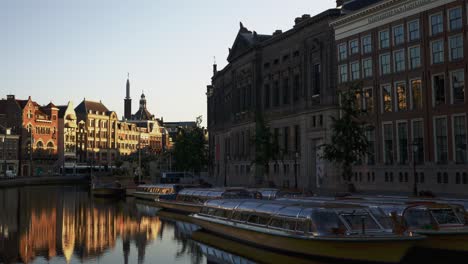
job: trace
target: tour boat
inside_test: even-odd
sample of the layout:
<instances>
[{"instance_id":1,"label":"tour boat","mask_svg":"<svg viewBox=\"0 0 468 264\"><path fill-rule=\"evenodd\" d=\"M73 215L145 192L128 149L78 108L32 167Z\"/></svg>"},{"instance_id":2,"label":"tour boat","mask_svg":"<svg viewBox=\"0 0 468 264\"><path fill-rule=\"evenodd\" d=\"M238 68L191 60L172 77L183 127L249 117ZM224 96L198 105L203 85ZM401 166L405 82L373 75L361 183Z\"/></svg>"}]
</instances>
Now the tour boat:
<instances>
[{"instance_id":1,"label":"tour boat","mask_svg":"<svg viewBox=\"0 0 468 264\"><path fill-rule=\"evenodd\" d=\"M94 196L104 198L119 198L125 196L125 188L121 187L121 185L119 184L111 183L105 184L101 184L93 183L91 187L91 192Z\"/></svg>"},{"instance_id":2,"label":"tour boat","mask_svg":"<svg viewBox=\"0 0 468 264\"><path fill-rule=\"evenodd\" d=\"M307 256L312 256L359 261L384 262L397 263L404 257L408 250L425 237L415 234L404 233L398 234L394 232L391 225L378 220L385 217L381 210L370 210L368 207L350 204L326 203L306 203L282 201L248 200L211 200L206 202L200 212L191 215L194 223L211 232L248 243L268 248L280 252L284 252Z\"/></svg>"},{"instance_id":3,"label":"tour boat","mask_svg":"<svg viewBox=\"0 0 468 264\"><path fill-rule=\"evenodd\" d=\"M203 205L207 200L220 199L231 199L250 198L254 198L252 193L243 188L215 188L201 189L191 188L182 190L178 193L175 200L169 200L162 197L158 199L155 199L155 206L184 213L195 213L199 212Z\"/></svg>"},{"instance_id":4,"label":"tour boat","mask_svg":"<svg viewBox=\"0 0 468 264\"><path fill-rule=\"evenodd\" d=\"M133 194L134 197L141 199L149 200L153 201L158 198L169 200L174 200L176 197L178 192L187 186L179 184L166 184L150 185L146 184L144 185L138 185L135 192Z\"/></svg>"}]
</instances>

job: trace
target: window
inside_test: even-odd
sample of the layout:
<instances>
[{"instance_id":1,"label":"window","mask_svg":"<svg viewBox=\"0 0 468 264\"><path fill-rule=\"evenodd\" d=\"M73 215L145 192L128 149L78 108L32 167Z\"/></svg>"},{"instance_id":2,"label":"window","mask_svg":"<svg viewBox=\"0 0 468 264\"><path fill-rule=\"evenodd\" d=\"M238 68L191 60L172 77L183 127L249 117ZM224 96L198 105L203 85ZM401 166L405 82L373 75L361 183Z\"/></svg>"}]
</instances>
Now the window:
<instances>
[{"instance_id":1,"label":"window","mask_svg":"<svg viewBox=\"0 0 468 264\"><path fill-rule=\"evenodd\" d=\"M352 80L356 80L360 78L360 68L359 61L355 62L352 62L351 65L351 78Z\"/></svg>"},{"instance_id":2,"label":"window","mask_svg":"<svg viewBox=\"0 0 468 264\"><path fill-rule=\"evenodd\" d=\"M413 153L413 158L417 164L422 164L424 161L424 149L423 138L424 140L423 133L423 121L421 120L414 120L412 123L413 143L412 149Z\"/></svg>"},{"instance_id":3,"label":"window","mask_svg":"<svg viewBox=\"0 0 468 264\"><path fill-rule=\"evenodd\" d=\"M301 141L300 136L300 127L299 125L295 125L294 128L294 141L295 139L294 146L294 150L297 152L301 151L300 150Z\"/></svg>"},{"instance_id":4,"label":"window","mask_svg":"<svg viewBox=\"0 0 468 264\"><path fill-rule=\"evenodd\" d=\"M398 111L402 111L407 110L407 101L406 88L406 84L404 83L398 83L396 84L397 102L397 109Z\"/></svg>"},{"instance_id":5,"label":"window","mask_svg":"<svg viewBox=\"0 0 468 264\"><path fill-rule=\"evenodd\" d=\"M440 14L431 15L430 18L431 31L431 35L435 35L443 32L443 22L442 13L438 13Z\"/></svg>"},{"instance_id":6,"label":"window","mask_svg":"<svg viewBox=\"0 0 468 264\"><path fill-rule=\"evenodd\" d=\"M451 79L450 77L451 82L452 102L453 103L463 103L464 101L464 70L462 69L463 70L458 70L450 73Z\"/></svg>"},{"instance_id":7,"label":"window","mask_svg":"<svg viewBox=\"0 0 468 264\"><path fill-rule=\"evenodd\" d=\"M339 58L341 60L343 60L347 58L347 47L346 43L343 43L338 46Z\"/></svg>"},{"instance_id":8,"label":"window","mask_svg":"<svg viewBox=\"0 0 468 264\"><path fill-rule=\"evenodd\" d=\"M395 72L405 71L405 54L403 49L394 52L394 62Z\"/></svg>"},{"instance_id":9,"label":"window","mask_svg":"<svg viewBox=\"0 0 468 264\"><path fill-rule=\"evenodd\" d=\"M392 124L385 124L383 125L384 139L383 137L384 143L384 163L388 165L393 163L393 128Z\"/></svg>"},{"instance_id":10,"label":"window","mask_svg":"<svg viewBox=\"0 0 468 264\"><path fill-rule=\"evenodd\" d=\"M464 116L456 116L453 118L454 140L455 158L455 162L459 164L465 164L467 161L467 147L466 142L467 144L466 125L466 117Z\"/></svg>"},{"instance_id":11,"label":"window","mask_svg":"<svg viewBox=\"0 0 468 264\"><path fill-rule=\"evenodd\" d=\"M320 90L321 82L320 83L321 77L321 69L320 64L315 64L313 68L313 89L312 94L314 95L318 95L320 94Z\"/></svg>"},{"instance_id":12,"label":"window","mask_svg":"<svg viewBox=\"0 0 468 264\"><path fill-rule=\"evenodd\" d=\"M443 40L432 41L431 46L432 62L433 64L440 63L444 62L444 44Z\"/></svg>"},{"instance_id":13,"label":"window","mask_svg":"<svg viewBox=\"0 0 468 264\"><path fill-rule=\"evenodd\" d=\"M421 80L419 79L415 80L411 80L411 89L412 105L412 109L415 110L422 110L422 91Z\"/></svg>"},{"instance_id":14,"label":"window","mask_svg":"<svg viewBox=\"0 0 468 264\"><path fill-rule=\"evenodd\" d=\"M289 93L290 95L289 86L289 78L284 78L283 81L283 104L289 104L290 102L290 98Z\"/></svg>"},{"instance_id":15,"label":"window","mask_svg":"<svg viewBox=\"0 0 468 264\"><path fill-rule=\"evenodd\" d=\"M463 59L463 36L461 35L457 35L449 38L449 44L450 50L449 57L450 61L461 59Z\"/></svg>"},{"instance_id":16,"label":"window","mask_svg":"<svg viewBox=\"0 0 468 264\"><path fill-rule=\"evenodd\" d=\"M449 27L451 31L454 30L462 28L462 11L461 7L457 7L457 8L450 9L448 12L449 20Z\"/></svg>"},{"instance_id":17,"label":"window","mask_svg":"<svg viewBox=\"0 0 468 264\"><path fill-rule=\"evenodd\" d=\"M348 75L347 68L347 64L342 64L344 65L340 65L340 82L343 83L348 81Z\"/></svg>"},{"instance_id":18,"label":"window","mask_svg":"<svg viewBox=\"0 0 468 264\"><path fill-rule=\"evenodd\" d=\"M410 69L414 69L419 67L421 66L420 47L420 46L409 47L409 67Z\"/></svg>"},{"instance_id":19,"label":"window","mask_svg":"<svg viewBox=\"0 0 468 264\"><path fill-rule=\"evenodd\" d=\"M283 151L286 153L290 152L289 151L289 139L290 141L289 137L290 135L289 130L290 132L289 127L284 127L283 132L284 130L283 141Z\"/></svg>"},{"instance_id":20,"label":"window","mask_svg":"<svg viewBox=\"0 0 468 264\"><path fill-rule=\"evenodd\" d=\"M270 86L269 84L265 84L264 87L264 105L265 109L268 109L270 106Z\"/></svg>"},{"instance_id":21,"label":"window","mask_svg":"<svg viewBox=\"0 0 468 264\"><path fill-rule=\"evenodd\" d=\"M433 83L434 105L444 104L445 102L445 79L443 74L439 74L441 75L437 75L433 76Z\"/></svg>"},{"instance_id":22,"label":"window","mask_svg":"<svg viewBox=\"0 0 468 264\"><path fill-rule=\"evenodd\" d=\"M405 122L401 122L403 123L398 123L398 150L399 162L400 164L404 164L408 163L408 134L407 123Z\"/></svg>"},{"instance_id":23,"label":"window","mask_svg":"<svg viewBox=\"0 0 468 264\"><path fill-rule=\"evenodd\" d=\"M279 96L279 82L277 81L275 81L274 84L273 102L273 106L277 107L278 105L279 107L279 101L280 103Z\"/></svg>"},{"instance_id":24,"label":"window","mask_svg":"<svg viewBox=\"0 0 468 264\"><path fill-rule=\"evenodd\" d=\"M445 117L441 117L443 118L436 118L435 120L436 152L436 161L443 164L447 163L448 159L448 152L447 131L447 121Z\"/></svg>"},{"instance_id":25,"label":"window","mask_svg":"<svg viewBox=\"0 0 468 264\"><path fill-rule=\"evenodd\" d=\"M362 50L363 54L366 54L372 52L372 46L371 39L371 35L367 35L362 38Z\"/></svg>"},{"instance_id":26,"label":"window","mask_svg":"<svg viewBox=\"0 0 468 264\"><path fill-rule=\"evenodd\" d=\"M349 47L350 45L350 50L351 54L355 54L359 53L359 47L358 40L356 39L351 41L350 40Z\"/></svg>"},{"instance_id":27,"label":"window","mask_svg":"<svg viewBox=\"0 0 468 264\"><path fill-rule=\"evenodd\" d=\"M395 46L400 44L404 43L404 32L403 25L400 25L393 28L393 42Z\"/></svg>"},{"instance_id":28,"label":"window","mask_svg":"<svg viewBox=\"0 0 468 264\"><path fill-rule=\"evenodd\" d=\"M373 112L373 107L374 109L373 102L373 97L372 88L365 88L364 91L364 107L367 111L368 112Z\"/></svg>"},{"instance_id":29,"label":"window","mask_svg":"<svg viewBox=\"0 0 468 264\"><path fill-rule=\"evenodd\" d=\"M420 37L420 31L419 20L415 20L408 23L409 38L409 42L410 41L418 40Z\"/></svg>"},{"instance_id":30,"label":"window","mask_svg":"<svg viewBox=\"0 0 468 264\"><path fill-rule=\"evenodd\" d=\"M375 163L375 129L370 127L366 131L366 137L368 141L369 145L368 143L367 163L369 165L374 165Z\"/></svg>"},{"instance_id":31,"label":"window","mask_svg":"<svg viewBox=\"0 0 468 264\"><path fill-rule=\"evenodd\" d=\"M293 100L296 101L299 99L300 87L300 76L301 75L298 74L294 75L294 79L293 86L294 86L293 91Z\"/></svg>"},{"instance_id":32,"label":"window","mask_svg":"<svg viewBox=\"0 0 468 264\"><path fill-rule=\"evenodd\" d=\"M390 69L390 54L386 53L388 54L384 54L380 55L380 74L382 75L389 74L391 72Z\"/></svg>"},{"instance_id":33,"label":"window","mask_svg":"<svg viewBox=\"0 0 468 264\"><path fill-rule=\"evenodd\" d=\"M391 86L387 84L388 85L382 85L382 96L383 108L383 112L392 112L392 97Z\"/></svg>"},{"instance_id":34,"label":"window","mask_svg":"<svg viewBox=\"0 0 468 264\"><path fill-rule=\"evenodd\" d=\"M389 37L389 32L390 31L387 30L379 32L379 37L380 49L388 48L390 44Z\"/></svg>"},{"instance_id":35,"label":"window","mask_svg":"<svg viewBox=\"0 0 468 264\"><path fill-rule=\"evenodd\" d=\"M363 72L364 78L368 77L372 77L372 58L366 58L368 59L364 59L362 63L363 67Z\"/></svg>"}]
</instances>

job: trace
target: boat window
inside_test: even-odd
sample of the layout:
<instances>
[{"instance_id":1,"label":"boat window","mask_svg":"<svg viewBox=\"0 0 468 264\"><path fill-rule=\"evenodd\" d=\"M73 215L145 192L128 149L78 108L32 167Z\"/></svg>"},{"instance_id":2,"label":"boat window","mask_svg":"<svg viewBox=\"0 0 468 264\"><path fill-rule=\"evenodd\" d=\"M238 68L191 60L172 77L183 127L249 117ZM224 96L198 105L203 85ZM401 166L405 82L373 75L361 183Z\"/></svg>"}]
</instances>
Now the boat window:
<instances>
[{"instance_id":1,"label":"boat window","mask_svg":"<svg viewBox=\"0 0 468 264\"><path fill-rule=\"evenodd\" d=\"M216 209L214 215L218 217L225 218L227 217L227 211L223 209Z\"/></svg>"},{"instance_id":2,"label":"boat window","mask_svg":"<svg viewBox=\"0 0 468 264\"><path fill-rule=\"evenodd\" d=\"M417 209L407 209L405 213L404 214L404 219L407 227L411 228L415 228L432 229L433 227L433 223L432 218L430 214L427 210Z\"/></svg>"},{"instance_id":3,"label":"boat window","mask_svg":"<svg viewBox=\"0 0 468 264\"><path fill-rule=\"evenodd\" d=\"M286 219L283 223L283 229L290 230L295 230L295 222L294 220Z\"/></svg>"},{"instance_id":4,"label":"boat window","mask_svg":"<svg viewBox=\"0 0 468 264\"><path fill-rule=\"evenodd\" d=\"M305 232L306 222L305 220L298 220L296 226L296 231L301 232Z\"/></svg>"},{"instance_id":5,"label":"boat window","mask_svg":"<svg viewBox=\"0 0 468 264\"><path fill-rule=\"evenodd\" d=\"M384 229L392 229L393 227L393 223L391 219L381 208L377 207L370 207L369 210L372 214L378 221Z\"/></svg>"},{"instance_id":6,"label":"boat window","mask_svg":"<svg viewBox=\"0 0 468 264\"><path fill-rule=\"evenodd\" d=\"M249 213L245 212L242 212L241 215L241 219L240 220L244 222L248 220L247 219L249 218Z\"/></svg>"},{"instance_id":7,"label":"boat window","mask_svg":"<svg viewBox=\"0 0 468 264\"><path fill-rule=\"evenodd\" d=\"M248 222L250 223L262 225L266 225L268 222L269 218L265 216L261 215L257 215L253 214L249 217Z\"/></svg>"},{"instance_id":8,"label":"boat window","mask_svg":"<svg viewBox=\"0 0 468 264\"><path fill-rule=\"evenodd\" d=\"M459 205L455 205L453 208L458 217L462 224L466 224L465 214L465 210L463 206Z\"/></svg>"},{"instance_id":9,"label":"boat window","mask_svg":"<svg viewBox=\"0 0 468 264\"><path fill-rule=\"evenodd\" d=\"M208 208L208 210L207 214L210 215L214 215L215 213L215 209L213 208Z\"/></svg>"},{"instance_id":10,"label":"boat window","mask_svg":"<svg viewBox=\"0 0 468 264\"><path fill-rule=\"evenodd\" d=\"M461 224L458 219L458 218L455 213L451 208L444 208L442 209L431 209L431 212L438 224Z\"/></svg>"},{"instance_id":11,"label":"boat window","mask_svg":"<svg viewBox=\"0 0 468 264\"><path fill-rule=\"evenodd\" d=\"M202 207L201 212L200 210L201 214L208 214L208 208L206 207Z\"/></svg>"},{"instance_id":12,"label":"boat window","mask_svg":"<svg viewBox=\"0 0 468 264\"><path fill-rule=\"evenodd\" d=\"M311 215L312 223L312 230L316 230L320 233L325 234L343 234L346 230L345 226L334 211L322 210L314 210Z\"/></svg>"},{"instance_id":13,"label":"boat window","mask_svg":"<svg viewBox=\"0 0 468 264\"><path fill-rule=\"evenodd\" d=\"M232 213L232 220L239 221L241 221L241 212L235 211Z\"/></svg>"},{"instance_id":14,"label":"boat window","mask_svg":"<svg viewBox=\"0 0 468 264\"><path fill-rule=\"evenodd\" d=\"M283 219L281 218L272 218L271 222L270 222L269 226L277 228L283 228Z\"/></svg>"},{"instance_id":15,"label":"boat window","mask_svg":"<svg viewBox=\"0 0 468 264\"><path fill-rule=\"evenodd\" d=\"M341 215L346 222L353 231L358 231L362 230L363 226L363 224L365 229L372 229L370 230L380 229L378 225L375 221L368 213L364 212L360 211L362 212L348 213L342 213Z\"/></svg>"}]
</instances>

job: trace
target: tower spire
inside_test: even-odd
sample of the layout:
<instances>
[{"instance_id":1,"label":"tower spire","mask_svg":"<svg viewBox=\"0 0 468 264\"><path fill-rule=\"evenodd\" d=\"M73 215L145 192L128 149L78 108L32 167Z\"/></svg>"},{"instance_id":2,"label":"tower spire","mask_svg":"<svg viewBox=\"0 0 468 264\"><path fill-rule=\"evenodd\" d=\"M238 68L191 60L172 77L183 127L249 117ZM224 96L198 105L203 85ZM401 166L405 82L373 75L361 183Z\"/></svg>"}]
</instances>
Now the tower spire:
<instances>
[{"instance_id":1,"label":"tower spire","mask_svg":"<svg viewBox=\"0 0 468 264\"><path fill-rule=\"evenodd\" d=\"M125 119L130 120L131 118L131 105L130 88L129 73L127 72L126 90L126 96L124 100L124 115Z\"/></svg>"}]
</instances>

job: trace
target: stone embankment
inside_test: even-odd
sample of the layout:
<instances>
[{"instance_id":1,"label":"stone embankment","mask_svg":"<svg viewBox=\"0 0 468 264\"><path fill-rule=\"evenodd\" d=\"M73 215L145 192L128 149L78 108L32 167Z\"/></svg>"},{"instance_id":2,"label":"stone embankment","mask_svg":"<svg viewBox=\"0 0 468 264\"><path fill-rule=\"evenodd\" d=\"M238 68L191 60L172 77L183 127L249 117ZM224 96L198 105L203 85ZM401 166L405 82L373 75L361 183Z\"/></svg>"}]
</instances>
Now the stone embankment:
<instances>
[{"instance_id":1,"label":"stone embankment","mask_svg":"<svg viewBox=\"0 0 468 264\"><path fill-rule=\"evenodd\" d=\"M27 186L34 185L51 185L74 184L89 184L89 176L44 176L24 177L6 178L0 177L0 188L15 187Z\"/></svg>"}]
</instances>

